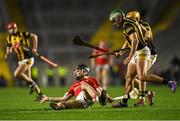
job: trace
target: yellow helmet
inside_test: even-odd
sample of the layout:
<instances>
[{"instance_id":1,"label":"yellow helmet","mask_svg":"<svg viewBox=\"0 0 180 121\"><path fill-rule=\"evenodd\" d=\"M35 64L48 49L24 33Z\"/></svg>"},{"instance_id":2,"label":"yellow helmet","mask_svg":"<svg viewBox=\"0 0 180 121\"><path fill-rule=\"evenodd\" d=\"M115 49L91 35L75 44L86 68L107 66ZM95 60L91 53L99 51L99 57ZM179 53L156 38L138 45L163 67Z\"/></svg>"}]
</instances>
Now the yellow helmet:
<instances>
[{"instance_id":1,"label":"yellow helmet","mask_svg":"<svg viewBox=\"0 0 180 121\"><path fill-rule=\"evenodd\" d=\"M140 20L140 13L137 11L132 11L128 13L127 13L126 17L129 18L131 18L139 22Z\"/></svg>"}]
</instances>

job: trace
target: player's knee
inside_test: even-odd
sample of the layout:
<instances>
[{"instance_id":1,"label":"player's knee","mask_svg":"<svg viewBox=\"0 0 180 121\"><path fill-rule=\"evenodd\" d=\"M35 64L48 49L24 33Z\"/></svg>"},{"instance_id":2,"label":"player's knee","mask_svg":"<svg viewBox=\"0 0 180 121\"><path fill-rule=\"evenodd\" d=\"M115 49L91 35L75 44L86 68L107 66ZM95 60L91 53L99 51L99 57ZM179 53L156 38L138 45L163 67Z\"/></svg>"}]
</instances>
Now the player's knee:
<instances>
[{"instance_id":1,"label":"player's knee","mask_svg":"<svg viewBox=\"0 0 180 121\"><path fill-rule=\"evenodd\" d=\"M140 81L144 81L146 77L146 75L138 75L138 78Z\"/></svg>"},{"instance_id":2,"label":"player's knee","mask_svg":"<svg viewBox=\"0 0 180 121\"><path fill-rule=\"evenodd\" d=\"M17 77L19 77L20 73L16 72L14 72L14 76Z\"/></svg>"},{"instance_id":3,"label":"player's knee","mask_svg":"<svg viewBox=\"0 0 180 121\"><path fill-rule=\"evenodd\" d=\"M126 82L132 82L133 78L130 76L126 76Z\"/></svg>"},{"instance_id":4,"label":"player's knee","mask_svg":"<svg viewBox=\"0 0 180 121\"><path fill-rule=\"evenodd\" d=\"M81 86L80 84L82 90L83 89L84 89L89 85L85 82L81 82Z\"/></svg>"}]
</instances>

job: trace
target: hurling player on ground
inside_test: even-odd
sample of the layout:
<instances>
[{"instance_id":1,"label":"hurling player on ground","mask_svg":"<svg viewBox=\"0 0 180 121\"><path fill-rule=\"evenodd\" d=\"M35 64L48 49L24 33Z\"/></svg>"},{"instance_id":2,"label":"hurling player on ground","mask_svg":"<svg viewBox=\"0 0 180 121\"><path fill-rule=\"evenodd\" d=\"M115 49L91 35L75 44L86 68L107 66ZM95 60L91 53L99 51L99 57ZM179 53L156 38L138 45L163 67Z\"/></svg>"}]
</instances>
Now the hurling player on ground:
<instances>
[{"instance_id":1,"label":"hurling player on ground","mask_svg":"<svg viewBox=\"0 0 180 121\"><path fill-rule=\"evenodd\" d=\"M14 76L23 80L29 84L30 90L30 94L32 94L35 90L39 97L40 95L41 97L42 93L40 89L36 83L32 80L31 75L31 69L34 63L34 59L32 54L37 52L38 39L36 34L27 32L19 32L18 29L17 24L13 22L12 22L7 25L7 29L10 34L8 36L6 40L7 45L6 50L5 57L7 60L8 55L14 51L15 52L17 56L19 61L18 60L18 65L14 73Z\"/></svg>"},{"instance_id":2,"label":"hurling player on ground","mask_svg":"<svg viewBox=\"0 0 180 121\"><path fill-rule=\"evenodd\" d=\"M149 48L147 45L146 41L144 40L142 31L140 25L136 20L128 18L125 15L121 10L115 10L110 14L110 18L109 19L112 23L112 24L118 28L122 28L124 31L124 36L126 37L126 41L123 47L124 48L126 48L128 45L131 49L130 52L128 56L124 61L125 62L123 63L128 65L127 70L126 78L125 91L126 89L125 93L127 94L131 91L131 87L133 79L137 76L137 77L140 81L147 82L157 82L165 84L169 86L173 92L176 90L176 82L174 81L168 80L166 79L153 74L147 74L149 61L151 56L151 53ZM126 99L124 99L120 102L118 107L127 107L128 98ZM145 92L141 92L142 94L143 96Z\"/></svg>"},{"instance_id":3,"label":"hurling player on ground","mask_svg":"<svg viewBox=\"0 0 180 121\"><path fill-rule=\"evenodd\" d=\"M42 96L40 102L43 103L46 101L50 101L50 107L55 110L69 109L78 108L88 108L96 102L98 102L102 105L106 105L106 103L107 99L110 103L111 96L110 98L105 91L101 88L95 78L89 77L88 75L90 71L89 67L83 64L80 64L74 69L73 74L76 80L70 87L63 97L52 97ZM75 97L75 99L69 100L73 97Z\"/></svg>"}]
</instances>

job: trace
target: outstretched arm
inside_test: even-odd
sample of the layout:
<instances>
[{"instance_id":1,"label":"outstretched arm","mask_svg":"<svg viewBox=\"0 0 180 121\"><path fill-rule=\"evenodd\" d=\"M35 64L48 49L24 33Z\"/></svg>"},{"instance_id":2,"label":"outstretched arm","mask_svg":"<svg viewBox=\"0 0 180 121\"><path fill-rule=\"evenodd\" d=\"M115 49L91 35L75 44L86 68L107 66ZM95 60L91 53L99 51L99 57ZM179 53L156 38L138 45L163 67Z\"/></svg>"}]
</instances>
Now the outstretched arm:
<instances>
[{"instance_id":1,"label":"outstretched arm","mask_svg":"<svg viewBox=\"0 0 180 121\"><path fill-rule=\"evenodd\" d=\"M63 102L68 100L75 95L72 94L67 92L66 92L64 96L62 97L53 97L43 96L40 101L41 104L47 101L56 102Z\"/></svg>"}]
</instances>

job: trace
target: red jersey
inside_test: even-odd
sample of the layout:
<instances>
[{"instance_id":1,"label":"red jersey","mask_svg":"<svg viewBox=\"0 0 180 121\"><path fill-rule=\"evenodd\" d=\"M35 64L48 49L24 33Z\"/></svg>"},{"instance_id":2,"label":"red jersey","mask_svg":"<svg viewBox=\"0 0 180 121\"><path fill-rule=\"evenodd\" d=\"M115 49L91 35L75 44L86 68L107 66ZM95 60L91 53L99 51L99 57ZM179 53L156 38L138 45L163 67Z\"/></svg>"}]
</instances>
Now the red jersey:
<instances>
[{"instance_id":1,"label":"red jersey","mask_svg":"<svg viewBox=\"0 0 180 121\"><path fill-rule=\"evenodd\" d=\"M80 80L78 80L78 81L73 83L70 87L70 89L66 92L74 94L76 97L82 90L80 86L81 82L85 82L89 84L90 85L95 89L99 87L99 85L95 78L89 77L88 78L84 78Z\"/></svg>"},{"instance_id":2,"label":"red jersey","mask_svg":"<svg viewBox=\"0 0 180 121\"><path fill-rule=\"evenodd\" d=\"M107 55L103 55L103 56L96 57L95 60L96 65L104 65L108 63L108 56ZM98 50L94 50L94 53L95 55L105 53L102 51ZM103 49L108 51L110 49L107 48Z\"/></svg>"}]
</instances>

